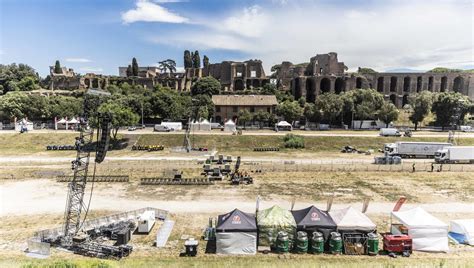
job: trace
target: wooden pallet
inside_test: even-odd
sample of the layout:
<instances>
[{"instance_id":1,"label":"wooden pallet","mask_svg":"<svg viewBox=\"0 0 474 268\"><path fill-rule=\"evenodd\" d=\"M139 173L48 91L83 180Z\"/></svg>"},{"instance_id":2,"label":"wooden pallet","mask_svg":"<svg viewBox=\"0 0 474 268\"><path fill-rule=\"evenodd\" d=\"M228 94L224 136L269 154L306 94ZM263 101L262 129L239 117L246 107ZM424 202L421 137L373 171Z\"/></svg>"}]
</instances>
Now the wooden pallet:
<instances>
[{"instance_id":1,"label":"wooden pallet","mask_svg":"<svg viewBox=\"0 0 474 268\"><path fill-rule=\"evenodd\" d=\"M206 178L197 178L183 179L161 178L141 178L140 183L142 185L211 185L215 182Z\"/></svg>"}]
</instances>

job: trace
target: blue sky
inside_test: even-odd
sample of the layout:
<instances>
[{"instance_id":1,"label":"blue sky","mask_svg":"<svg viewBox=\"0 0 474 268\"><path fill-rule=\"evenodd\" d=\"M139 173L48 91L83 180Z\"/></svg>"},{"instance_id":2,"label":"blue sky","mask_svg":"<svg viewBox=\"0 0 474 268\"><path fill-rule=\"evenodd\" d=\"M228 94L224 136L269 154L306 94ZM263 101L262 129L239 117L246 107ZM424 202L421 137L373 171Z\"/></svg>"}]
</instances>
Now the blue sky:
<instances>
[{"instance_id":1,"label":"blue sky","mask_svg":"<svg viewBox=\"0 0 474 268\"><path fill-rule=\"evenodd\" d=\"M169 58L175 59L178 66L182 66L183 49L199 50L201 55L209 55L210 61L262 59L267 70L274 64L287 60L295 63L306 62L317 53L338 52L340 61L344 61L352 71L359 66L370 67L380 71L404 68L425 70L438 66L458 68L473 68L473 7L471 0L391 0L379 1L359 0L353 1L331 0L209 0L81 0L0 0L0 63L26 63L32 66L43 76L49 72L48 67L58 58L64 66L73 68L80 73L92 72L118 75L118 66L127 66L133 56L137 58L140 65L154 65L157 61Z\"/></svg>"}]
</instances>

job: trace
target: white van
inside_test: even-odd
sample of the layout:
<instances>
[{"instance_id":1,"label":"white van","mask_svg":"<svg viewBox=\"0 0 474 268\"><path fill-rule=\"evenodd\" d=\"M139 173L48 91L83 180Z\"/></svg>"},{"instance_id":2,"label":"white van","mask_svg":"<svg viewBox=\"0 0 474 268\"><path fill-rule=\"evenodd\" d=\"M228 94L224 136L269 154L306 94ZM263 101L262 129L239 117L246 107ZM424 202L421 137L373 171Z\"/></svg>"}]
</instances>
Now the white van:
<instances>
[{"instance_id":1,"label":"white van","mask_svg":"<svg viewBox=\"0 0 474 268\"><path fill-rule=\"evenodd\" d=\"M172 130L168 127L163 125L156 124L154 127L154 131L159 132L169 132Z\"/></svg>"},{"instance_id":2,"label":"white van","mask_svg":"<svg viewBox=\"0 0 474 268\"><path fill-rule=\"evenodd\" d=\"M394 128L381 128L379 134L381 136L387 137L389 136L393 136L400 137L401 135L401 134L398 129Z\"/></svg>"}]
</instances>

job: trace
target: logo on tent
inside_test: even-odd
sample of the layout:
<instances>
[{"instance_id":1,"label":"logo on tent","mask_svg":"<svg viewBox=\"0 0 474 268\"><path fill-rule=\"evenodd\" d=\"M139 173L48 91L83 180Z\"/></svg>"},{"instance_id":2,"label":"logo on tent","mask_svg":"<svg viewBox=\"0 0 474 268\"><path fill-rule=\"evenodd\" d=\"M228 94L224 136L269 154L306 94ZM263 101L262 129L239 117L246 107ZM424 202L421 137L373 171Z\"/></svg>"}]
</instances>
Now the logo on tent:
<instances>
[{"instance_id":1,"label":"logo on tent","mask_svg":"<svg viewBox=\"0 0 474 268\"><path fill-rule=\"evenodd\" d=\"M241 224L241 220L240 216L236 215L237 216L234 216L232 220L232 224Z\"/></svg>"},{"instance_id":2,"label":"logo on tent","mask_svg":"<svg viewBox=\"0 0 474 268\"><path fill-rule=\"evenodd\" d=\"M311 220L314 221L319 221L320 219L319 215L317 214L319 213L313 212L311 214Z\"/></svg>"}]
</instances>

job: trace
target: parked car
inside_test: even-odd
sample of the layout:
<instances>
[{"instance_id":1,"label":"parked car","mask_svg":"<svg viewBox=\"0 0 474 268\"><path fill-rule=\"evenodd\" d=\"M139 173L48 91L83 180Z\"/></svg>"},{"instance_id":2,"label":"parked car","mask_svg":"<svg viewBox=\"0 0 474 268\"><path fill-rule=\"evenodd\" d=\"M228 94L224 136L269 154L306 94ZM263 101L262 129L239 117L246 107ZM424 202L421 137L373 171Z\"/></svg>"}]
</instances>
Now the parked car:
<instances>
[{"instance_id":1,"label":"parked car","mask_svg":"<svg viewBox=\"0 0 474 268\"><path fill-rule=\"evenodd\" d=\"M381 136L387 137L389 136L393 136L400 137L401 135L400 131L398 129L394 128L381 128L379 134Z\"/></svg>"},{"instance_id":2,"label":"parked car","mask_svg":"<svg viewBox=\"0 0 474 268\"><path fill-rule=\"evenodd\" d=\"M172 130L168 127L163 125L160 125L158 124L154 126L154 131L159 132L169 132Z\"/></svg>"}]
</instances>

